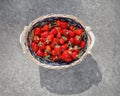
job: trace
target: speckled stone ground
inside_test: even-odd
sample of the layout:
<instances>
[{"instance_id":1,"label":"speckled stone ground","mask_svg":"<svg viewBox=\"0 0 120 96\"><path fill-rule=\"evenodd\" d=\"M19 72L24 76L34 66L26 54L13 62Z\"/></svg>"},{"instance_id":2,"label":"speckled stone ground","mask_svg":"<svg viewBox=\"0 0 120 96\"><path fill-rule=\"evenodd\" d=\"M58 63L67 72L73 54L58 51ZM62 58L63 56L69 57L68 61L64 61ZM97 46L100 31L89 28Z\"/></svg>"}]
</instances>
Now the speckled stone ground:
<instances>
[{"instance_id":1,"label":"speckled stone ground","mask_svg":"<svg viewBox=\"0 0 120 96\"><path fill-rule=\"evenodd\" d=\"M0 0L0 96L62 96L103 96L120 96L120 61L119 63L120 55L120 24L120 0ZM81 64L68 69L60 70L51 70L40 67L34 64L26 55L22 53L22 49L19 43L19 37L25 25L28 25L30 21L40 16L45 15L51 13L60 13L71 14L76 16L82 19L86 24L91 26L94 33L96 37L96 41L94 46L92 50L92 56L88 55L88 56Z\"/></svg>"}]
</instances>

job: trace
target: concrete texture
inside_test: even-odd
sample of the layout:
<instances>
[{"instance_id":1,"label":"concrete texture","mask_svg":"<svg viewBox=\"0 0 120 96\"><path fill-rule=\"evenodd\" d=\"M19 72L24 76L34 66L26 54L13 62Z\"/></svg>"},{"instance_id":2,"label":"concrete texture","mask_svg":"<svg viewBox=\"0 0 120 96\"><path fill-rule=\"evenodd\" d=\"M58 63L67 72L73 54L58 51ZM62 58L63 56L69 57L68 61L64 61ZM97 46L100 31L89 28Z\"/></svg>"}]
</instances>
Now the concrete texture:
<instances>
[{"instance_id":1,"label":"concrete texture","mask_svg":"<svg viewBox=\"0 0 120 96\"><path fill-rule=\"evenodd\" d=\"M120 61L119 63L120 55L120 50L119 52L120 44L120 4L120 0L62 0L7 0L0 0L0 96L62 96L103 96L120 96ZM25 25L28 25L30 21L42 15L50 14L48 13L62 13L71 14L76 16L82 19L86 24L91 26L94 33L96 37L96 41L94 46L92 50L92 56L88 55L88 56L81 64L68 69L60 70L51 70L40 67L34 64L26 55L22 53L22 49L19 43L19 36L23 29Z\"/></svg>"}]
</instances>

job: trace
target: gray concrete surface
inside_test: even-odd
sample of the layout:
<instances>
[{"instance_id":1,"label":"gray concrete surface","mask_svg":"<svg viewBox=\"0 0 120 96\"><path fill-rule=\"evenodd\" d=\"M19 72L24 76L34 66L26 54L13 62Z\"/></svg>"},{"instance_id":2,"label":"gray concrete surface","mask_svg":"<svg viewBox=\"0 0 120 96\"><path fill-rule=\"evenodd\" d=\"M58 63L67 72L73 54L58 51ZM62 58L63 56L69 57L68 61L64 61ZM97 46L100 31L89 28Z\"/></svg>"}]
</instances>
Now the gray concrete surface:
<instances>
[{"instance_id":1,"label":"gray concrete surface","mask_svg":"<svg viewBox=\"0 0 120 96\"><path fill-rule=\"evenodd\" d=\"M0 96L62 96L103 96L120 96L120 61L119 63L120 55L120 15L120 0L34 0L0 0ZM94 47L92 51L92 56L88 55L88 57L81 64L65 70L51 70L40 67L34 64L27 56L22 53L21 47L19 43L19 36L23 29L25 25L29 24L30 21L42 15L50 14L48 13L62 13L71 14L76 16L82 19L86 24L91 26L94 33L96 37L96 41Z\"/></svg>"}]
</instances>

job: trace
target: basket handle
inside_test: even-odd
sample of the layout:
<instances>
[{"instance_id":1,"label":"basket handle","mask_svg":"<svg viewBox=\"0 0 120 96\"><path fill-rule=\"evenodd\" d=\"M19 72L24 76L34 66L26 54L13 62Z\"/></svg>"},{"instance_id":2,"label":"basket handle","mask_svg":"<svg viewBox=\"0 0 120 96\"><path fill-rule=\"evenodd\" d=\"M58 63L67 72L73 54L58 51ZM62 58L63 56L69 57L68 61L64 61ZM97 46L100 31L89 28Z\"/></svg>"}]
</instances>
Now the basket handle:
<instances>
[{"instance_id":1,"label":"basket handle","mask_svg":"<svg viewBox=\"0 0 120 96\"><path fill-rule=\"evenodd\" d=\"M25 35L25 31L27 27L26 25L24 28L24 29L20 35L19 41L23 50L23 53L26 53L25 48L25 44L24 39Z\"/></svg>"},{"instance_id":2,"label":"basket handle","mask_svg":"<svg viewBox=\"0 0 120 96\"><path fill-rule=\"evenodd\" d=\"M91 38L91 44L90 44L88 53L91 54L91 50L95 42L95 36L93 32L91 31L91 27L87 26L85 30L87 31Z\"/></svg>"}]
</instances>

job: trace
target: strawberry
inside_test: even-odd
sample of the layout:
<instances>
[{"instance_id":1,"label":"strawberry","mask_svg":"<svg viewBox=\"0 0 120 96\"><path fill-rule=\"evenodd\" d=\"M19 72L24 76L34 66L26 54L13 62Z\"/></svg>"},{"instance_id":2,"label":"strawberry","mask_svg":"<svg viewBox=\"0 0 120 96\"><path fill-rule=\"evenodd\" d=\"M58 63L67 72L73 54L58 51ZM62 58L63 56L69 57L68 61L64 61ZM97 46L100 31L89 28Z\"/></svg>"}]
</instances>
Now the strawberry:
<instances>
[{"instance_id":1,"label":"strawberry","mask_svg":"<svg viewBox=\"0 0 120 96\"><path fill-rule=\"evenodd\" d=\"M61 22L60 20L56 20L56 25L59 26L60 26Z\"/></svg>"},{"instance_id":2,"label":"strawberry","mask_svg":"<svg viewBox=\"0 0 120 96\"><path fill-rule=\"evenodd\" d=\"M55 48L54 47L56 44L53 42L50 44L51 48Z\"/></svg>"},{"instance_id":3,"label":"strawberry","mask_svg":"<svg viewBox=\"0 0 120 96\"><path fill-rule=\"evenodd\" d=\"M79 49L74 49L73 52L79 53Z\"/></svg>"},{"instance_id":4,"label":"strawberry","mask_svg":"<svg viewBox=\"0 0 120 96\"><path fill-rule=\"evenodd\" d=\"M70 56L64 60L67 62L71 62L72 60L72 59Z\"/></svg>"},{"instance_id":5,"label":"strawberry","mask_svg":"<svg viewBox=\"0 0 120 96\"><path fill-rule=\"evenodd\" d=\"M53 38L52 44L53 43L58 44L59 43L59 39L57 38Z\"/></svg>"},{"instance_id":6,"label":"strawberry","mask_svg":"<svg viewBox=\"0 0 120 96\"><path fill-rule=\"evenodd\" d=\"M62 37L60 33L59 31L56 37L57 38L61 39L60 38Z\"/></svg>"},{"instance_id":7,"label":"strawberry","mask_svg":"<svg viewBox=\"0 0 120 96\"><path fill-rule=\"evenodd\" d=\"M47 37L49 35L49 31L46 31L42 33L41 36L42 37Z\"/></svg>"},{"instance_id":8,"label":"strawberry","mask_svg":"<svg viewBox=\"0 0 120 96\"><path fill-rule=\"evenodd\" d=\"M73 31L69 31L69 35L70 37L74 37L74 35L75 35Z\"/></svg>"},{"instance_id":9,"label":"strawberry","mask_svg":"<svg viewBox=\"0 0 120 96\"><path fill-rule=\"evenodd\" d=\"M44 56L44 54L42 50L40 49L39 49L36 54L39 56L42 56L40 57Z\"/></svg>"},{"instance_id":10,"label":"strawberry","mask_svg":"<svg viewBox=\"0 0 120 96\"><path fill-rule=\"evenodd\" d=\"M76 29L74 32L75 34L81 36L83 32L83 29Z\"/></svg>"},{"instance_id":11,"label":"strawberry","mask_svg":"<svg viewBox=\"0 0 120 96\"><path fill-rule=\"evenodd\" d=\"M43 54L44 54L44 58L45 57L49 56L48 52L45 51Z\"/></svg>"},{"instance_id":12,"label":"strawberry","mask_svg":"<svg viewBox=\"0 0 120 96\"><path fill-rule=\"evenodd\" d=\"M50 45L47 45L45 48L46 51L51 52L51 48Z\"/></svg>"},{"instance_id":13,"label":"strawberry","mask_svg":"<svg viewBox=\"0 0 120 96\"><path fill-rule=\"evenodd\" d=\"M78 53L77 52L73 52L71 56L72 56L73 59L77 59L78 57Z\"/></svg>"},{"instance_id":14,"label":"strawberry","mask_svg":"<svg viewBox=\"0 0 120 96\"><path fill-rule=\"evenodd\" d=\"M61 53L58 57L59 61L60 60L62 59L62 55Z\"/></svg>"},{"instance_id":15,"label":"strawberry","mask_svg":"<svg viewBox=\"0 0 120 96\"><path fill-rule=\"evenodd\" d=\"M71 62L72 60L71 56L72 52L68 50L65 50L62 54L62 60L63 60L67 62Z\"/></svg>"},{"instance_id":16,"label":"strawberry","mask_svg":"<svg viewBox=\"0 0 120 96\"><path fill-rule=\"evenodd\" d=\"M67 22L61 21L60 23L60 27L64 29L64 28L68 28L68 24L69 25Z\"/></svg>"},{"instance_id":17,"label":"strawberry","mask_svg":"<svg viewBox=\"0 0 120 96\"><path fill-rule=\"evenodd\" d=\"M68 44L67 43L61 46L62 47L62 51L66 50L68 48Z\"/></svg>"},{"instance_id":18,"label":"strawberry","mask_svg":"<svg viewBox=\"0 0 120 96\"><path fill-rule=\"evenodd\" d=\"M71 62L72 60L72 58L70 57L65 60L67 62Z\"/></svg>"},{"instance_id":19,"label":"strawberry","mask_svg":"<svg viewBox=\"0 0 120 96\"><path fill-rule=\"evenodd\" d=\"M74 44L75 43L75 39L74 38L70 38L70 40L69 40L71 44Z\"/></svg>"},{"instance_id":20,"label":"strawberry","mask_svg":"<svg viewBox=\"0 0 120 96\"><path fill-rule=\"evenodd\" d=\"M60 44L64 44L65 42L64 38L60 38L60 42L59 40Z\"/></svg>"},{"instance_id":21,"label":"strawberry","mask_svg":"<svg viewBox=\"0 0 120 96\"><path fill-rule=\"evenodd\" d=\"M37 52L39 48L39 47L34 41L33 43L32 41L31 46L33 52Z\"/></svg>"},{"instance_id":22,"label":"strawberry","mask_svg":"<svg viewBox=\"0 0 120 96\"><path fill-rule=\"evenodd\" d=\"M54 50L52 50L52 55L57 55L57 52Z\"/></svg>"},{"instance_id":23,"label":"strawberry","mask_svg":"<svg viewBox=\"0 0 120 96\"><path fill-rule=\"evenodd\" d=\"M72 25L68 28L72 31L75 29L75 26Z\"/></svg>"},{"instance_id":24,"label":"strawberry","mask_svg":"<svg viewBox=\"0 0 120 96\"><path fill-rule=\"evenodd\" d=\"M47 24L46 24L40 29L43 31L49 31L50 30L50 26Z\"/></svg>"},{"instance_id":25,"label":"strawberry","mask_svg":"<svg viewBox=\"0 0 120 96\"><path fill-rule=\"evenodd\" d=\"M44 50L45 48L45 44L43 42L39 42L38 45L40 49Z\"/></svg>"},{"instance_id":26,"label":"strawberry","mask_svg":"<svg viewBox=\"0 0 120 96\"><path fill-rule=\"evenodd\" d=\"M52 56L52 60L55 61L59 60L58 59L58 57L56 56Z\"/></svg>"},{"instance_id":27,"label":"strawberry","mask_svg":"<svg viewBox=\"0 0 120 96\"><path fill-rule=\"evenodd\" d=\"M54 36L55 35L51 34L47 36L46 40L46 44L50 44L48 43L52 42Z\"/></svg>"},{"instance_id":28,"label":"strawberry","mask_svg":"<svg viewBox=\"0 0 120 96\"><path fill-rule=\"evenodd\" d=\"M67 29L63 29L61 32L61 34L65 36L69 35L69 31Z\"/></svg>"},{"instance_id":29,"label":"strawberry","mask_svg":"<svg viewBox=\"0 0 120 96\"><path fill-rule=\"evenodd\" d=\"M46 38L41 38L43 37L39 38L39 41L44 42L46 41Z\"/></svg>"},{"instance_id":30,"label":"strawberry","mask_svg":"<svg viewBox=\"0 0 120 96\"><path fill-rule=\"evenodd\" d=\"M57 55L60 55L62 50L61 47L62 46L57 45L57 47L56 45L54 49L57 53Z\"/></svg>"},{"instance_id":31,"label":"strawberry","mask_svg":"<svg viewBox=\"0 0 120 96\"><path fill-rule=\"evenodd\" d=\"M37 43L38 43L40 39L39 40L39 36L34 36L33 39L34 42Z\"/></svg>"},{"instance_id":32,"label":"strawberry","mask_svg":"<svg viewBox=\"0 0 120 96\"><path fill-rule=\"evenodd\" d=\"M38 36L39 35L41 34L41 28L40 27L36 27L34 30L34 35Z\"/></svg>"},{"instance_id":33,"label":"strawberry","mask_svg":"<svg viewBox=\"0 0 120 96\"><path fill-rule=\"evenodd\" d=\"M80 46L81 49L85 47L86 46L86 42L85 41L81 41Z\"/></svg>"},{"instance_id":34,"label":"strawberry","mask_svg":"<svg viewBox=\"0 0 120 96\"><path fill-rule=\"evenodd\" d=\"M58 45L59 43L59 39L57 38L53 38L53 40L51 44L50 45L53 49L57 43Z\"/></svg>"},{"instance_id":35,"label":"strawberry","mask_svg":"<svg viewBox=\"0 0 120 96\"><path fill-rule=\"evenodd\" d=\"M58 33L56 28L53 28L50 32L50 34L56 35Z\"/></svg>"},{"instance_id":36,"label":"strawberry","mask_svg":"<svg viewBox=\"0 0 120 96\"><path fill-rule=\"evenodd\" d=\"M69 56L68 50L65 50L62 54L62 58L63 60L67 57Z\"/></svg>"},{"instance_id":37,"label":"strawberry","mask_svg":"<svg viewBox=\"0 0 120 96\"><path fill-rule=\"evenodd\" d=\"M60 33L61 33L62 30L61 27L55 27L55 28L59 34Z\"/></svg>"},{"instance_id":38,"label":"strawberry","mask_svg":"<svg viewBox=\"0 0 120 96\"><path fill-rule=\"evenodd\" d=\"M76 35L74 38L75 42L75 44L80 44L81 41L81 37Z\"/></svg>"}]
</instances>

